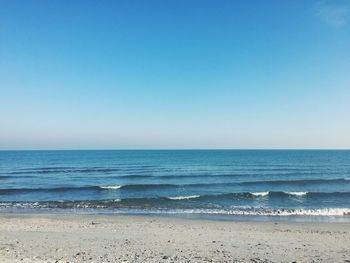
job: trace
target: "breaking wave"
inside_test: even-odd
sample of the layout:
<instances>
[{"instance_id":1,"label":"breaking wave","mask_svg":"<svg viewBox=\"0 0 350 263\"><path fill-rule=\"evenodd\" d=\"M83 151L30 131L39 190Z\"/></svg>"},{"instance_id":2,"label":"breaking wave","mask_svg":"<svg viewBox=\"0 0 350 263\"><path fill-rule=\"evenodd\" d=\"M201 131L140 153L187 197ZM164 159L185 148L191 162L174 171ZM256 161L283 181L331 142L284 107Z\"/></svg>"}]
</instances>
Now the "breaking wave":
<instances>
[{"instance_id":1,"label":"breaking wave","mask_svg":"<svg viewBox=\"0 0 350 263\"><path fill-rule=\"evenodd\" d=\"M63 201L41 202L0 202L0 208L2 209L6 208L29 209L52 209L50 208L59 209L112 209L111 212L116 213L124 213L135 214L139 213L154 214L202 214L247 216L277 216L281 217L294 216L336 216L340 217L345 216L350 216L350 208L330 208L308 209L290 209L282 208L278 209L260 208L243 208L221 209L208 209L204 208L184 209L175 209L153 208L148 209L142 208L127 208L120 205L124 200L116 199L114 200L86 201Z\"/></svg>"},{"instance_id":2,"label":"breaking wave","mask_svg":"<svg viewBox=\"0 0 350 263\"><path fill-rule=\"evenodd\" d=\"M305 196L309 193L307 192L286 192L286 194L294 196Z\"/></svg>"},{"instance_id":3,"label":"breaking wave","mask_svg":"<svg viewBox=\"0 0 350 263\"><path fill-rule=\"evenodd\" d=\"M122 186L123 185L113 185L109 186L98 186L102 189L104 189L115 190L120 189Z\"/></svg>"},{"instance_id":4,"label":"breaking wave","mask_svg":"<svg viewBox=\"0 0 350 263\"><path fill-rule=\"evenodd\" d=\"M253 193L249 193L252 194L254 196L265 196L269 195L269 192L251 192Z\"/></svg>"},{"instance_id":5,"label":"breaking wave","mask_svg":"<svg viewBox=\"0 0 350 263\"><path fill-rule=\"evenodd\" d=\"M167 198L171 200L182 200L191 199L195 199L200 197L200 195L192 195L188 196L183 196L167 197Z\"/></svg>"}]
</instances>

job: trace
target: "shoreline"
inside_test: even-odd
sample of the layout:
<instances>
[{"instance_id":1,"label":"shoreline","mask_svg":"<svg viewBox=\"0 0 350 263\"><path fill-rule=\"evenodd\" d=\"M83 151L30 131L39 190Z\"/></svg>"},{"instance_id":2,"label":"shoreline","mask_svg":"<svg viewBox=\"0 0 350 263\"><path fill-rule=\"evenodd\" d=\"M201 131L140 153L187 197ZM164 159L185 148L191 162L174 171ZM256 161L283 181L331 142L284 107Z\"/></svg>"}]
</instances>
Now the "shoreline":
<instances>
[{"instance_id":1,"label":"shoreline","mask_svg":"<svg viewBox=\"0 0 350 263\"><path fill-rule=\"evenodd\" d=\"M185 218L149 215L83 214L66 214L0 213L0 262L7 262L146 262L350 262L350 223L304 222L282 221L233 221Z\"/></svg>"},{"instance_id":2,"label":"shoreline","mask_svg":"<svg viewBox=\"0 0 350 263\"><path fill-rule=\"evenodd\" d=\"M312 215L294 214L288 215L284 214L278 215L251 214L207 213L203 212L197 213L192 211L188 212L167 211L137 210L112 210L100 208L87 209L83 208L65 209L43 208L37 209L29 208L31 209L24 208L22 209L0 209L0 214L11 215L9 214L20 215L65 215L72 214L86 216L133 216L137 217L140 216L149 217L172 218L195 220L225 221L232 222L289 222L312 223L350 223L350 214L342 215ZM339 209L349 210L349 208L336 208Z\"/></svg>"}]
</instances>

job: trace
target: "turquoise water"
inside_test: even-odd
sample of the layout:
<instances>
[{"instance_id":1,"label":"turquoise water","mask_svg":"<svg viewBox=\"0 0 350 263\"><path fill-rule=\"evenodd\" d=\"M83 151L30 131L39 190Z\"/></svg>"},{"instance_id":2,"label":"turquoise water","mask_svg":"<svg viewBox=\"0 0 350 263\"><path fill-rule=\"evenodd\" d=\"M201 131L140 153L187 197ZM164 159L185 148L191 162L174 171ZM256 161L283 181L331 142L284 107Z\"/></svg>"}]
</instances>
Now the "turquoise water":
<instances>
[{"instance_id":1,"label":"turquoise water","mask_svg":"<svg viewBox=\"0 0 350 263\"><path fill-rule=\"evenodd\" d=\"M131 150L129 151L0 151L0 207L1 211L44 210L67 210L81 211L88 210L121 213L164 213L203 214L257 216L333 216L346 217L350 216L350 151L306 150L161 150L157 151Z\"/></svg>"}]
</instances>

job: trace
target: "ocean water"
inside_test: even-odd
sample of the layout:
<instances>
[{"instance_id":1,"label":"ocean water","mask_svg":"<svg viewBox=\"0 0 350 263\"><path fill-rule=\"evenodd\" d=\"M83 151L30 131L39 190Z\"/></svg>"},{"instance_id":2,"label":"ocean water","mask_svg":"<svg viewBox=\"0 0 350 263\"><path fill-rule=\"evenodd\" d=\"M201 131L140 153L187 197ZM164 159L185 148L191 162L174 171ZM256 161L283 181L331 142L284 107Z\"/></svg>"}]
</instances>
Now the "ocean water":
<instances>
[{"instance_id":1,"label":"ocean water","mask_svg":"<svg viewBox=\"0 0 350 263\"><path fill-rule=\"evenodd\" d=\"M275 217L294 216L314 217L322 216L350 218L350 151L321 150L140 150L114 151L0 151L0 211L79 211L122 213L230 215L237 216L271 216Z\"/></svg>"}]
</instances>

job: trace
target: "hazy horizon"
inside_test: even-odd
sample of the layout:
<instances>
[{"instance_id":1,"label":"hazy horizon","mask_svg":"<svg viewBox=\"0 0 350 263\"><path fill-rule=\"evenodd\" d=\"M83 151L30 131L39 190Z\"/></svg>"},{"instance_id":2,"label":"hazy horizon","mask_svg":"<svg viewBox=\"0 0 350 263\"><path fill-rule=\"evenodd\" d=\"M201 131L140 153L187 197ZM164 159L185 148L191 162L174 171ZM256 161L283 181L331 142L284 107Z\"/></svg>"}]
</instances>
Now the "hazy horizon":
<instances>
[{"instance_id":1,"label":"hazy horizon","mask_svg":"<svg viewBox=\"0 0 350 263\"><path fill-rule=\"evenodd\" d=\"M17 149L1 149L0 151L4 152L8 152L15 151L13 152L38 151L36 152L45 151L350 151L350 148L40 148L42 149L36 148L19 148Z\"/></svg>"},{"instance_id":2,"label":"hazy horizon","mask_svg":"<svg viewBox=\"0 0 350 263\"><path fill-rule=\"evenodd\" d=\"M290 2L268 1L199 1L75 1L13 1L1 0L0 5L0 150L121 149L350 149L350 1L296 1Z\"/></svg>"}]
</instances>

